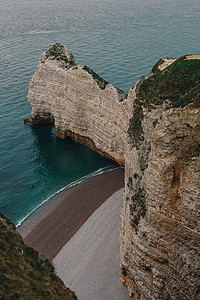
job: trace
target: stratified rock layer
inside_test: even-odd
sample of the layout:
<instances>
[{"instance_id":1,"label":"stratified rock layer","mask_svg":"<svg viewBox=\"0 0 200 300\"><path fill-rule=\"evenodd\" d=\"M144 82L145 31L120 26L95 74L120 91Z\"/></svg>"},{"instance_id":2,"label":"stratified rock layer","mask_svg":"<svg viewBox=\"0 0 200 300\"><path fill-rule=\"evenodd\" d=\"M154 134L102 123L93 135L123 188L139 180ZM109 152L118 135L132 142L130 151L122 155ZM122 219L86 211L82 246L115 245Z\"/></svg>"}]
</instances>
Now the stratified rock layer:
<instances>
[{"instance_id":1,"label":"stratified rock layer","mask_svg":"<svg viewBox=\"0 0 200 300\"><path fill-rule=\"evenodd\" d=\"M200 143L200 95L199 91L200 83L200 61L191 62L181 58L166 69L146 78L142 78L135 88L130 90L128 98L132 99L133 105L133 116L130 121L127 139L125 177L125 194L121 216L120 233L121 261L121 279L128 287L130 294L136 299L148 300L163 299L200 299L200 291L199 287L200 277L200 234L199 230L200 226L200 161L199 157Z\"/></svg>"},{"instance_id":2,"label":"stratified rock layer","mask_svg":"<svg viewBox=\"0 0 200 300\"><path fill-rule=\"evenodd\" d=\"M55 127L57 135L62 138L69 136L81 143L86 144L100 153L111 159L117 161L120 165L124 165L124 142L128 123L127 121L125 105L123 101L127 95L104 80L86 66L77 66L73 57L60 43L56 43L45 53L41 54L39 65L30 83L28 99L32 106L32 111L31 118L27 122L32 125L42 124L55 121Z\"/></svg>"}]
</instances>

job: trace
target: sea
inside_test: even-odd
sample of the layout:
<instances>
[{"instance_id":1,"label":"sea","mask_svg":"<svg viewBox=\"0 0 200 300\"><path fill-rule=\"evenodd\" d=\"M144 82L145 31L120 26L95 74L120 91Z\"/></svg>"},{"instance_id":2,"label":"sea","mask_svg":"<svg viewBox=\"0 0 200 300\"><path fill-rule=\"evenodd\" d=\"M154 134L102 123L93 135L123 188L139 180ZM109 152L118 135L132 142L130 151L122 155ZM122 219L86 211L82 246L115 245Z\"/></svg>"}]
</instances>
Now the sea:
<instances>
[{"instance_id":1,"label":"sea","mask_svg":"<svg viewBox=\"0 0 200 300\"><path fill-rule=\"evenodd\" d=\"M152 67L160 58L171 57L179 57L186 54L200 54L200 0L195 0L33 0L0 0L0 212L7 215L19 227L35 210L62 190L72 186L91 176L116 168L115 164L102 157L85 146L76 143L69 139L63 140L57 138L53 126L41 126L33 128L24 124L23 120L31 115L31 107L27 99L29 82L37 67L40 55L54 43L58 41L64 44L75 57L77 64L84 64L88 66L109 82L126 92L144 75L148 75Z\"/></svg>"}]
</instances>

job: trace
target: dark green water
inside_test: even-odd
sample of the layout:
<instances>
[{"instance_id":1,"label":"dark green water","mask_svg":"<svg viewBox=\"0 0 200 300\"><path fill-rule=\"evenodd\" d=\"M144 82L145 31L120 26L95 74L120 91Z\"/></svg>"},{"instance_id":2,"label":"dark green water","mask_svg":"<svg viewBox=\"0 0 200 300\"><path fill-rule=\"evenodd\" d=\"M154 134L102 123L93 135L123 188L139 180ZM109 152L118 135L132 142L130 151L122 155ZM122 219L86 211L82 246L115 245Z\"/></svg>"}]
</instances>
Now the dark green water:
<instances>
[{"instance_id":1,"label":"dark green water","mask_svg":"<svg viewBox=\"0 0 200 300\"><path fill-rule=\"evenodd\" d=\"M37 66L40 54L56 41L60 41L73 53L78 64L86 64L96 71L101 76L126 92L143 75L147 75L153 66L160 57L178 57L185 54L199 54L200 50L200 4L199 0L188 1L184 0L106 0L70 0L42 0L0 0L0 128L0 211L10 217L16 224L50 196L66 186L102 168L112 168L113 164L85 147L69 140L63 141L56 138L53 128L45 127L31 128L23 123L23 119L30 116L31 108L26 98L28 90L29 81Z\"/></svg>"}]
</instances>

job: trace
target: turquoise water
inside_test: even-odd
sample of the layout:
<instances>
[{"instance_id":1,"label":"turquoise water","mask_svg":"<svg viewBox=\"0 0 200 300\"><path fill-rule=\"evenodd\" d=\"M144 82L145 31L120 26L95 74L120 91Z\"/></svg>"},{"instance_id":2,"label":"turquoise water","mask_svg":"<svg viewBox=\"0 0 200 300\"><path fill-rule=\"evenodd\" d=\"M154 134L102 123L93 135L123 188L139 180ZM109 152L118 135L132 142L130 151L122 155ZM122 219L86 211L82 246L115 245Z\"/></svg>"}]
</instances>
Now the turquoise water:
<instances>
[{"instance_id":1,"label":"turquoise water","mask_svg":"<svg viewBox=\"0 0 200 300\"><path fill-rule=\"evenodd\" d=\"M113 168L113 164L90 150L86 146L76 144L69 139L63 141L56 138L53 128L48 126L33 128L23 124L23 119L30 116L31 108L26 98L28 90L29 81L37 66L40 54L56 41L62 42L74 54L77 64L86 64L96 71L101 76L126 92L143 75L147 75L158 59L162 57L178 57L185 54L200 54L200 0L119 0L59 0L55 1L51 0L0 0L0 128L0 211L6 214L17 224L28 214L54 193L77 180L102 168Z\"/></svg>"}]
</instances>

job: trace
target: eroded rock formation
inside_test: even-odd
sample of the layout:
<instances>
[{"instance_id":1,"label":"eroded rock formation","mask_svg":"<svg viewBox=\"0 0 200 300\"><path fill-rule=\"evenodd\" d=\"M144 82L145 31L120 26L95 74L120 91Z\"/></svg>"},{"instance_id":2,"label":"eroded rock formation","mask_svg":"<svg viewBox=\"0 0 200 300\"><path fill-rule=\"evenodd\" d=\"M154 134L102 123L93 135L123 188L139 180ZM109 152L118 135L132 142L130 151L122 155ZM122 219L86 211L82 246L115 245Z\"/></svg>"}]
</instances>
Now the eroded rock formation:
<instances>
[{"instance_id":1,"label":"eroded rock formation","mask_svg":"<svg viewBox=\"0 0 200 300\"><path fill-rule=\"evenodd\" d=\"M200 205L200 161L199 157L200 141L200 62L187 60L180 58L170 66L162 71L158 70L152 75L147 78L142 78L134 88L130 90L128 98L132 99L133 105L133 112L128 131L127 144L125 152L126 161L125 174L125 194L121 216L120 233L121 261L121 279L128 287L130 294L136 299L148 300L161 299L200 299L199 283L200 279L200 215L199 211Z\"/></svg>"},{"instance_id":2,"label":"eroded rock formation","mask_svg":"<svg viewBox=\"0 0 200 300\"><path fill-rule=\"evenodd\" d=\"M42 54L40 58L39 65L30 83L28 99L32 106L32 111L31 118L26 121L31 125L51 123L55 120L55 127L57 135L62 138L69 136L78 142L86 144L100 153L111 159L117 161L120 165L124 165L124 144L127 126L128 126L124 101L128 97L125 93L111 85L86 66L76 65L74 58L61 43L55 43L47 52Z\"/></svg>"},{"instance_id":3,"label":"eroded rock formation","mask_svg":"<svg viewBox=\"0 0 200 300\"><path fill-rule=\"evenodd\" d=\"M32 117L27 120L30 125L55 122L56 131L58 136L64 138L69 135L76 140L87 144L92 148L123 165L125 159L125 192L121 216L120 231L121 265L121 279L128 287L130 293L135 299L147 300L166 299L200 299L200 253L199 225L200 191L200 161L199 156L200 146L200 61L198 56L190 56L177 59L167 59L159 60L152 70L148 78L142 77L136 85L130 89L127 100L125 94L101 78L86 66L77 66L73 57L61 44L56 43L47 52L42 54L38 68L30 83L28 98L32 106Z\"/></svg>"}]
</instances>

